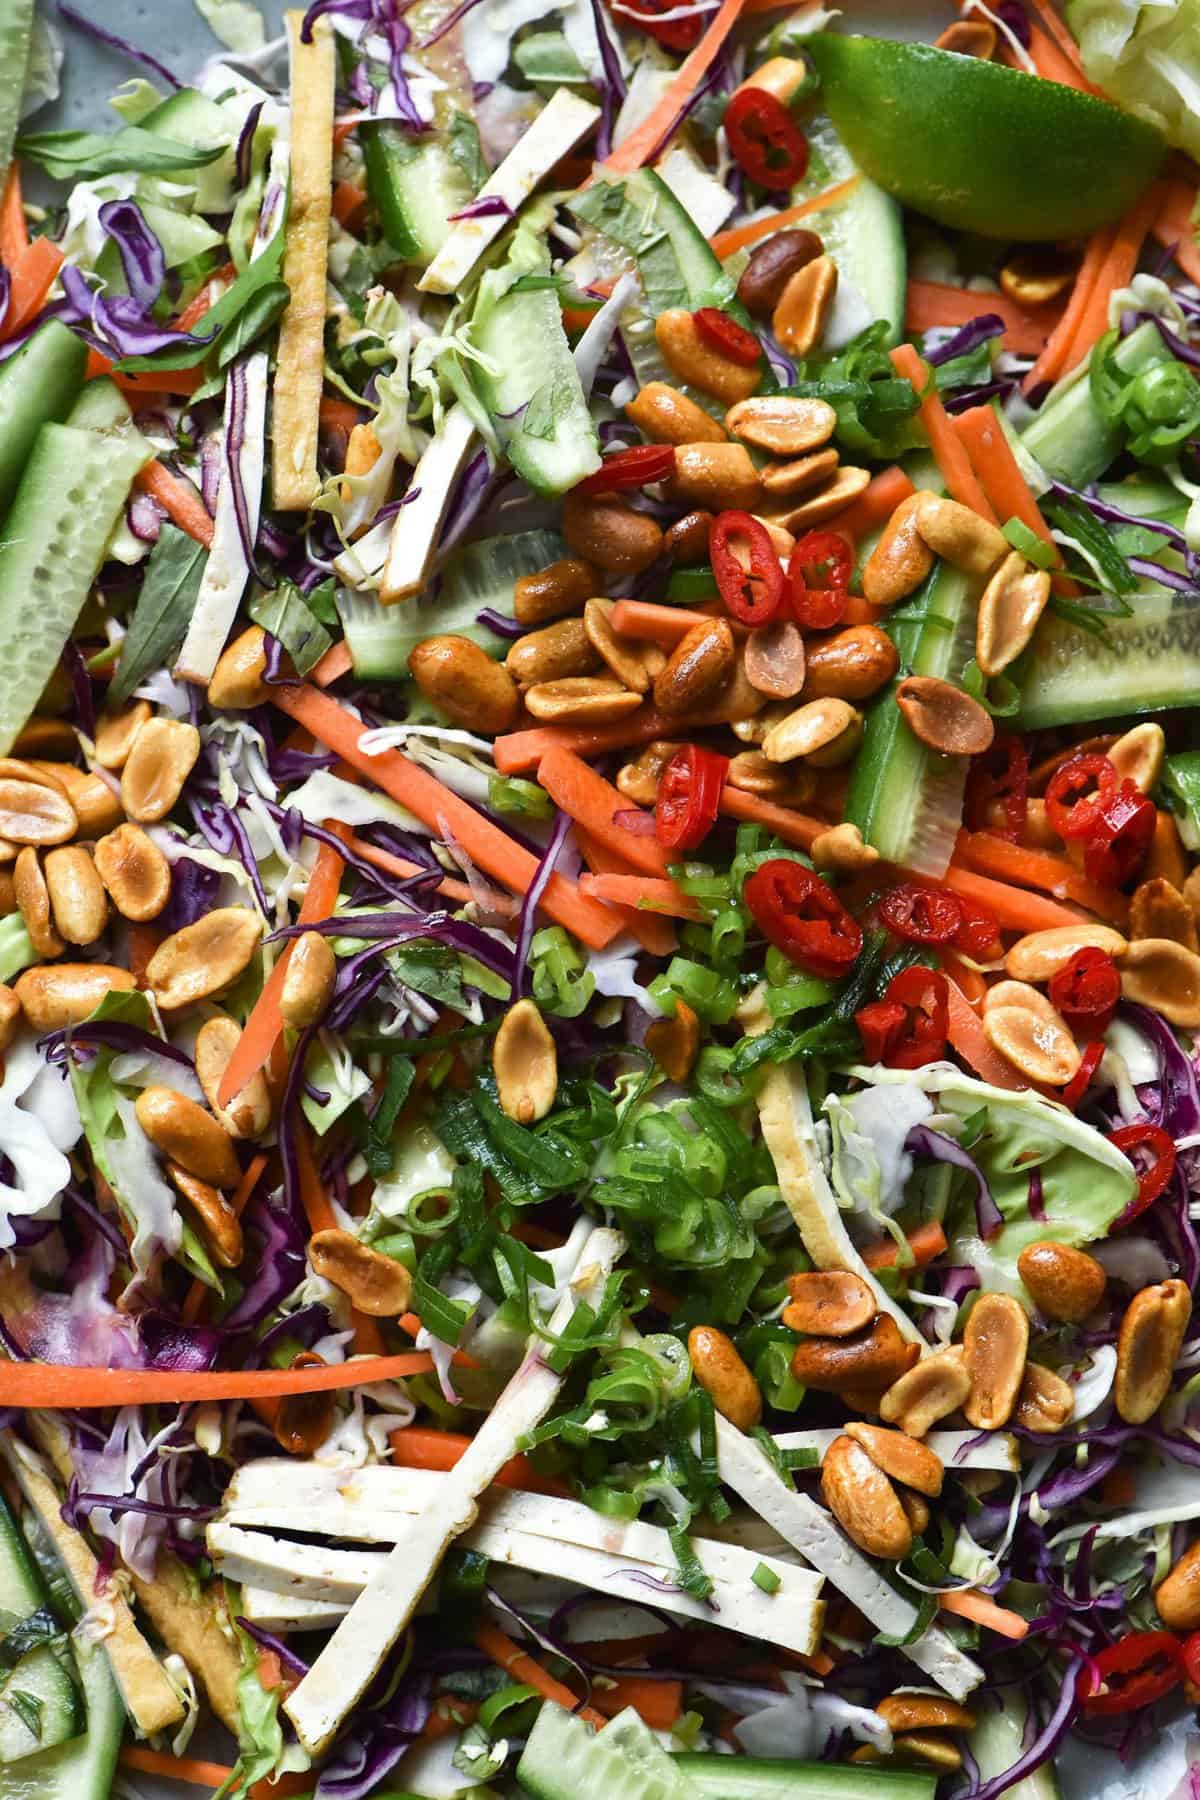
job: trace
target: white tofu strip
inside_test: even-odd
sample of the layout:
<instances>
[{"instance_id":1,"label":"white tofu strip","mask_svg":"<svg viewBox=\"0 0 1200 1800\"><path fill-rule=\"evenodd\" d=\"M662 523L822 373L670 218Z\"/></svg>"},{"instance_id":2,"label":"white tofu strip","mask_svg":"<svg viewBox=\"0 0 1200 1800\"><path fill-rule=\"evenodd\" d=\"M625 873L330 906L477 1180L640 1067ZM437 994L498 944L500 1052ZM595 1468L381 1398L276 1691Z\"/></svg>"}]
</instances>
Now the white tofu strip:
<instances>
[{"instance_id":1,"label":"white tofu strip","mask_svg":"<svg viewBox=\"0 0 1200 1800\"><path fill-rule=\"evenodd\" d=\"M410 489L417 497L399 509L391 521L387 558L379 595L384 604L395 603L419 593L425 584L454 485L477 441L473 424L462 405L454 405L445 416L441 430L428 444L412 475ZM361 559L371 538L369 533L353 552Z\"/></svg>"},{"instance_id":2,"label":"white tofu strip","mask_svg":"<svg viewBox=\"0 0 1200 1800\"><path fill-rule=\"evenodd\" d=\"M977 1430L944 1430L929 1432L923 1441L942 1461L948 1474L969 1469L1016 1473L1019 1469L1019 1455L1016 1440L1011 1433L1001 1431L983 1434ZM803 1430L775 1434L775 1441L781 1450L815 1449L822 1460L831 1443L841 1434L838 1428L816 1430Z\"/></svg>"},{"instance_id":3,"label":"white tofu strip","mask_svg":"<svg viewBox=\"0 0 1200 1800\"><path fill-rule=\"evenodd\" d=\"M545 1419L565 1382L542 1359L542 1339L532 1335L522 1361L463 1456L437 1493L414 1517L410 1534L383 1561L378 1577L364 1590L306 1675L285 1701L285 1708L306 1748L314 1755L322 1752L348 1714L352 1712L417 1606L447 1547L476 1521L478 1499L515 1452L518 1441ZM555 1309L547 1329L556 1336L563 1332L581 1301L598 1300L605 1280L624 1251L624 1238L617 1232L602 1227L593 1230L585 1243L571 1283Z\"/></svg>"},{"instance_id":4,"label":"white tofu strip","mask_svg":"<svg viewBox=\"0 0 1200 1800\"><path fill-rule=\"evenodd\" d=\"M482 254L508 224L512 216L559 161L571 151L600 118L600 109L564 88L558 88L540 114L526 130L480 190L477 200L499 197L510 211L459 220L417 285L421 291L445 295L456 294Z\"/></svg>"},{"instance_id":5,"label":"white tofu strip","mask_svg":"<svg viewBox=\"0 0 1200 1800\"><path fill-rule=\"evenodd\" d=\"M305 1600L277 1593L247 1582L242 1588L241 1612L245 1618L267 1630L282 1631L305 1631L332 1630L349 1609L341 1604Z\"/></svg>"}]
</instances>

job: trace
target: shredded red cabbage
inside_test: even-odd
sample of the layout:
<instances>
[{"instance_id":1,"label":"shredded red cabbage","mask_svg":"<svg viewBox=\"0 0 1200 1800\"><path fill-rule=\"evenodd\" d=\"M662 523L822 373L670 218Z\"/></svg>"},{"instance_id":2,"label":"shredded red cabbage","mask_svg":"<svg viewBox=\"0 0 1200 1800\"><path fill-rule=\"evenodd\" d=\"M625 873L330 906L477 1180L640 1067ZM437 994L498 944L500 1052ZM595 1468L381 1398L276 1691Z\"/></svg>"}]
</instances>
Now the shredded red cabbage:
<instances>
[{"instance_id":1,"label":"shredded red cabbage","mask_svg":"<svg viewBox=\"0 0 1200 1800\"><path fill-rule=\"evenodd\" d=\"M997 1235L1003 1226L1003 1218L991 1195L987 1182L978 1164L956 1140L919 1123L909 1130L905 1142L906 1151L953 1165L970 1173L976 1184L975 1212L980 1235L985 1241Z\"/></svg>"},{"instance_id":2,"label":"shredded red cabbage","mask_svg":"<svg viewBox=\"0 0 1200 1800\"><path fill-rule=\"evenodd\" d=\"M109 201L99 208L98 217L100 225L116 244L130 297L144 310L152 307L159 299L165 279L165 258L161 245L149 227L138 205L131 199Z\"/></svg>"}]
</instances>

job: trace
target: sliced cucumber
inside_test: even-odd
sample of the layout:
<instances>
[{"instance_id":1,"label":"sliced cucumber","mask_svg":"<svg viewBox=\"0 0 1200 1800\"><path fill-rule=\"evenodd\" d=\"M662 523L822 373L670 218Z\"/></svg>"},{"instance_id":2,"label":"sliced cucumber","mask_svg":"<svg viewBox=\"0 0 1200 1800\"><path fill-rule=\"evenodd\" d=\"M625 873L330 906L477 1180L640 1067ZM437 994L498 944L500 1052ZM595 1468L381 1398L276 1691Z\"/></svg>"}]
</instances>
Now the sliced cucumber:
<instances>
[{"instance_id":1,"label":"sliced cucumber","mask_svg":"<svg viewBox=\"0 0 1200 1800\"><path fill-rule=\"evenodd\" d=\"M471 376L494 422L502 447L513 468L536 492L549 496L560 496L600 466L597 428L582 392L579 375L564 331L559 299L553 288L512 289L474 317L473 344L488 363L471 363Z\"/></svg>"},{"instance_id":2,"label":"sliced cucumber","mask_svg":"<svg viewBox=\"0 0 1200 1800\"><path fill-rule=\"evenodd\" d=\"M50 320L31 336L22 349L0 368L0 517L11 503L37 434L44 423L64 420L79 392L87 359L87 346L57 320Z\"/></svg>"},{"instance_id":3,"label":"sliced cucumber","mask_svg":"<svg viewBox=\"0 0 1200 1800\"><path fill-rule=\"evenodd\" d=\"M1021 435L1018 443L1048 475L1078 488L1098 478L1109 467L1120 449L1120 433L1099 415L1093 401L1086 373L1058 394L1052 395ZM1147 322L1122 341L1115 353L1115 362L1129 374L1158 362L1173 360L1154 325Z\"/></svg>"},{"instance_id":4,"label":"sliced cucumber","mask_svg":"<svg viewBox=\"0 0 1200 1800\"><path fill-rule=\"evenodd\" d=\"M119 431L130 424L132 417L131 409L116 384L106 375L87 382L81 389L66 419L66 423L73 428L100 433Z\"/></svg>"},{"instance_id":5,"label":"sliced cucumber","mask_svg":"<svg viewBox=\"0 0 1200 1800\"><path fill-rule=\"evenodd\" d=\"M977 1710L978 1722L969 1739L969 1746L977 1765L981 1784L1006 1772L1019 1760L1025 1748L1025 1734L1029 1707L1019 1690L1007 1688L1002 1708L984 1699L973 1698L972 1705ZM1048 1763L1006 1790L1007 1800L1061 1800L1061 1788L1052 1763Z\"/></svg>"},{"instance_id":6,"label":"sliced cucumber","mask_svg":"<svg viewBox=\"0 0 1200 1800\"><path fill-rule=\"evenodd\" d=\"M1150 586L1131 597L1133 616L1109 620L1105 639L1047 613L1025 658L1017 727L1024 730L1152 713L1195 704L1200 688L1200 604Z\"/></svg>"},{"instance_id":7,"label":"sliced cucumber","mask_svg":"<svg viewBox=\"0 0 1200 1800\"><path fill-rule=\"evenodd\" d=\"M696 1790L633 1709L626 1709L599 1732L549 1700L542 1706L517 1768L517 1779L533 1800L580 1800L584 1795L601 1800L696 1800Z\"/></svg>"},{"instance_id":8,"label":"sliced cucumber","mask_svg":"<svg viewBox=\"0 0 1200 1800\"><path fill-rule=\"evenodd\" d=\"M0 1800L110 1800L118 1757L126 1722L126 1714L102 1648L85 1640L73 1640L72 1647L86 1703L87 1722L85 1734L54 1748L0 1768Z\"/></svg>"},{"instance_id":9,"label":"sliced cucumber","mask_svg":"<svg viewBox=\"0 0 1200 1800\"><path fill-rule=\"evenodd\" d=\"M27 1652L0 1680L0 1764L12 1764L77 1737L84 1727L84 1711L69 1652L63 1647L44 1643ZM48 1606L49 1596L13 1515L0 1498L0 1621L5 1631Z\"/></svg>"},{"instance_id":10,"label":"sliced cucumber","mask_svg":"<svg viewBox=\"0 0 1200 1800\"><path fill-rule=\"evenodd\" d=\"M180 207L180 186L195 188L195 211L207 214L230 211L235 195L237 127L219 104L194 88L184 88L169 96L140 121L142 128L194 148L210 148L221 143L226 146L223 154L210 163L173 179L142 177L147 192L166 206Z\"/></svg>"},{"instance_id":11,"label":"sliced cucumber","mask_svg":"<svg viewBox=\"0 0 1200 1800\"><path fill-rule=\"evenodd\" d=\"M802 202L858 174L856 185L839 204L824 209L815 222L826 251L837 264L840 279L856 288L866 299L873 319L887 319L890 343L898 343L902 334L907 276L907 262L902 210L898 202L859 171L828 116L820 112L804 120L804 131L810 147L810 161L804 180L792 190L792 203Z\"/></svg>"},{"instance_id":12,"label":"sliced cucumber","mask_svg":"<svg viewBox=\"0 0 1200 1800\"><path fill-rule=\"evenodd\" d=\"M937 1779L936 1774L902 1769L802 1761L789 1758L767 1759L697 1753L678 1755L676 1761L702 1800L933 1800Z\"/></svg>"},{"instance_id":13,"label":"sliced cucumber","mask_svg":"<svg viewBox=\"0 0 1200 1800\"><path fill-rule=\"evenodd\" d=\"M874 703L867 716L864 739L852 776L844 814L885 859L937 879L945 874L960 825L966 770L965 759L942 757L917 740L896 706L894 682ZM888 628L900 653L902 671L957 681L974 652L977 586L947 564L939 563L918 593L891 612Z\"/></svg>"},{"instance_id":14,"label":"sliced cucumber","mask_svg":"<svg viewBox=\"0 0 1200 1800\"><path fill-rule=\"evenodd\" d=\"M0 639L6 648L0 662L0 754L6 754L36 706L85 601L136 474L149 455L149 446L136 430L102 435L67 425L43 425L0 533Z\"/></svg>"},{"instance_id":15,"label":"sliced cucumber","mask_svg":"<svg viewBox=\"0 0 1200 1800\"><path fill-rule=\"evenodd\" d=\"M464 169L454 159L444 141L435 136L414 140L394 121L382 121L365 128L360 134L369 194L378 211L387 241L404 262L424 268L433 260L451 232L450 215L463 209L471 199L473 191Z\"/></svg>"}]
</instances>

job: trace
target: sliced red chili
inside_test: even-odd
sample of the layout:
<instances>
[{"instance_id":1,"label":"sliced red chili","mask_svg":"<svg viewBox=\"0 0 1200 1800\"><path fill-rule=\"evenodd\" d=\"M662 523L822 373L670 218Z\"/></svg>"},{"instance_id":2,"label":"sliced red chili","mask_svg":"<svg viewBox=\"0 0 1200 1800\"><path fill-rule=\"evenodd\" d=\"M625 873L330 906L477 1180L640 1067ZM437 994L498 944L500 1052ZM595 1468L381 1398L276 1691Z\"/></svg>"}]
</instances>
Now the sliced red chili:
<instances>
[{"instance_id":1,"label":"sliced red chili","mask_svg":"<svg viewBox=\"0 0 1200 1800\"><path fill-rule=\"evenodd\" d=\"M1183 1641L1181 1649L1185 1676L1188 1682L1200 1688L1200 1631L1193 1631Z\"/></svg>"},{"instance_id":2,"label":"sliced red chili","mask_svg":"<svg viewBox=\"0 0 1200 1800\"><path fill-rule=\"evenodd\" d=\"M1062 1091L1061 1098L1064 1105L1071 1111L1076 1111L1091 1083L1092 1079L1104 1056L1106 1047L1103 1041L1093 1041L1084 1048L1079 1068L1070 1082Z\"/></svg>"},{"instance_id":3,"label":"sliced red chili","mask_svg":"<svg viewBox=\"0 0 1200 1800\"><path fill-rule=\"evenodd\" d=\"M1121 995L1121 979L1112 958L1097 947L1087 946L1076 952L1065 966L1054 974L1048 982L1048 996L1073 1032L1095 1036L1102 1034L1110 1024Z\"/></svg>"},{"instance_id":4,"label":"sliced red chili","mask_svg":"<svg viewBox=\"0 0 1200 1800\"><path fill-rule=\"evenodd\" d=\"M1054 830L1065 840L1088 837L1099 815L1101 806L1117 789L1117 771L1107 757L1098 753L1073 756L1056 770L1046 789L1045 801L1048 818Z\"/></svg>"},{"instance_id":5,"label":"sliced red chili","mask_svg":"<svg viewBox=\"0 0 1200 1800\"><path fill-rule=\"evenodd\" d=\"M1157 808L1131 781L1125 780L1116 792L1101 802L1084 846L1084 868L1089 879L1101 885L1116 888L1124 887L1141 870L1154 838L1157 821Z\"/></svg>"},{"instance_id":6,"label":"sliced red chili","mask_svg":"<svg viewBox=\"0 0 1200 1800\"><path fill-rule=\"evenodd\" d=\"M864 1058L866 1062L887 1064L891 1052L900 1042L904 1035L908 1020L908 1010L896 1001L881 1000L869 1004L856 1012L855 1019L862 1041Z\"/></svg>"},{"instance_id":7,"label":"sliced red chili","mask_svg":"<svg viewBox=\"0 0 1200 1800\"><path fill-rule=\"evenodd\" d=\"M1166 1131L1147 1122L1143 1122L1119 1128L1108 1136L1109 1143L1123 1152L1133 1164L1138 1173L1138 1191L1110 1229L1122 1229L1149 1208L1163 1192L1174 1174L1177 1158L1175 1143Z\"/></svg>"},{"instance_id":8,"label":"sliced red chili","mask_svg":"<svg viewBox=\"0 0 1200 1800\"><path fill-rule=\"evenodd\" d=\"M1152 1705L1174 1689L1184 1677L1184 1659L1180 1640L1166 1630L1133 1633L1098 1653L1080 1679L1080 1697L1084 1712L1092 1716L1116 1715ZM1102 1684L1098 1692L1091 1685L1096 1679Z\"/></svg>"},{"instance_id":9,"label":"sliced red chili","mask_svg":"<svg viewBox=\"0 0 1200 1800\"><path fill-rule=\"evenodd\" d=\"M718 817L721 793L728 768L728 759L719 753L686 744L672 755L660 778L655 809L655 831L659 842L667 848L689 850L697 848L705 839Z\"/></svg>"},{"instance_id":10,"label":"sliced red chili","mask_svg":"<svg viewBox=\"0 0 1200 1800\"><path fill-rule=\"evenodd\" d=\"M1020 842L1025 829L1028 809L1029 768L1028 752L1020 739L998 735L989 750L971 759L964 802L964 820L971 830L990 830L1014 842ZM1002 828L992 822L988 804L997 797L1002 800L1006 822Z\"/></svg>"},{"instance_id":11,"label":"sliced red chili","mask_svg":"<svg viewBox=\"0 0 1200 1800\"><path fill-rule=\"evenodd\" d=\"M942 973L917 966L899 972L889 983L883 999L859 1010L855 1016L867 1058L894 1068L914 1069L943 1056L948 1028L948 982Z\"/></svg>"},{"instance_id":12,"label":"sliced red chili","mask_svg":"<svg viewBox=\"0 0 1200 1800\"><path fill-rule=\"evenodd\" d=\"M951 940L953 947L964 955L978 962L994 961L1001 952L998 924L994 916L981 907L959 895L955 896L961 915L961 921Z\"/></svg>"},{"instance_id":13,"label":"sliced red chili","mask_svg":"<svg viewBox=\"0 0 1200 1800\"><path fill-rule=\"evenodd\" d=\"M676 462L676 446L668 445L640 445L624 448L605 458L600 468L577 484L574 492L587 495L629 488L637 488L667 479L673 474Z\"/></svg>"},{"instance_id":14,"label":"sliced red chili","mask_svg":"<svg viewBox=\"0 0 1200 1800\"><path fill-rule=\"evenodd\" d=\"M692 316L700 336L722 355L744 366L755 366L763 353L757 337L719 309L706 307L696 310Z\"/></svg>"},{"instance_id":15,"label":"sliced red chili","mask_svg":"<svg viewBox=\"0 0 1200 1800\"><path fill-rule=\"evenodd\" d=\"M945 890L914 882L906 882L885 892L877 904L880 917L891 933L904 941L927 944L949 943L962 925L963 913L957 896Z\"/></svg>"},{"instance_id":16,"label":"sliced red chili","mask_svg":"<svg viewBox=\"0 0 1200 1800\"><path fill-rule=\"evenodd\" d=\"M622 18L630 20L639 29L667 47L678 50L690 49L698 42L706 21L699 13L673 19L660 19L657 15L677 10L677 0L639 0L637 5L618 0L611 9Z\"/></svg>"},{"instance_id":17,"label":"sliced red chili","mask_svg":"<svg viewBox=\"0 0 1200 1800\"><path fill-rule=\"evenodd\" d=\"M814 631L828 630L841 621L847 606L847 590L853 567L853 560L846 539L834 531L813 531L801 538L792 552L788 566L789 602L793 616L803 629Z\"/></svg>"},{"instance_id":18,"label":"sliced red chili","mask_svg":"<svg viewBox=\"0 0 1200 1800\"><path fill-rule=\"evenodd\" d=\"M774 858L761 864L744 883L743 898L758 928L768 940L809 973L831 979L843 976L857 959L864 943L861 928L827 884L803 865L787 858Z\"/></svg>"},{"instance_id":19,"label":"sliced red chili","mask_svg":"<svg viewBox=\"0 0 1200 1800\"><path fill-rule=\"evenodd\" d=\"M747 512L727 509L713 519L709 532L710 561L719 591L730 615L747 626L756 627L769 623L778 613L784 590L784 572L765 526Z\"/></svg>"},{"instance_id":20,"label":"sliced red chili","mask_svg":"<svg viewBox=\"0 0 1200 1800\"><path fill-rule=\"evenodd\" d=\"M771 190L787 190L804 177L809 162L809 148L807 140L787 109L775 96L764 89L744 86L735 93L726 109L723 121L729 150L743 171L754 183Z\"/></svg>"}]
</instances>

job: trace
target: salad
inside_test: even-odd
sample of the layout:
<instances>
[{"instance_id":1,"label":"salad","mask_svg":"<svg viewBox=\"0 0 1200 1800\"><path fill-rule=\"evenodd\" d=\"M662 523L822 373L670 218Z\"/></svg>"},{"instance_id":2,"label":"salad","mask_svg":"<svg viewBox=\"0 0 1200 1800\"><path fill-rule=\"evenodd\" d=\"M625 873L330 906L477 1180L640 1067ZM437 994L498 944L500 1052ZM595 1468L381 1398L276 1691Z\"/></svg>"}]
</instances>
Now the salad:
<instances>
[{"instance_id":1,"label":"salad","mask_svg":"<svg viewBox=\"0 0 1200 1800\"><path fill-rule=\"evenodd\" d=\"M934 45L852 35L821 7L756 0L318 0L273 38L249 0L202 0L223 48L186 79L81 10L6 0L0 28L0 1554L0 1800L91 1800L176 1782L222 1796L671 1800L1056 1800L1062 1758L1087 1750L1112 1785L1200 1700L1200 1053L1200 291L1190 6L970 0ZM80 33L129 59L110 131L39 128Z\"/></svg>"}]
</instances>

